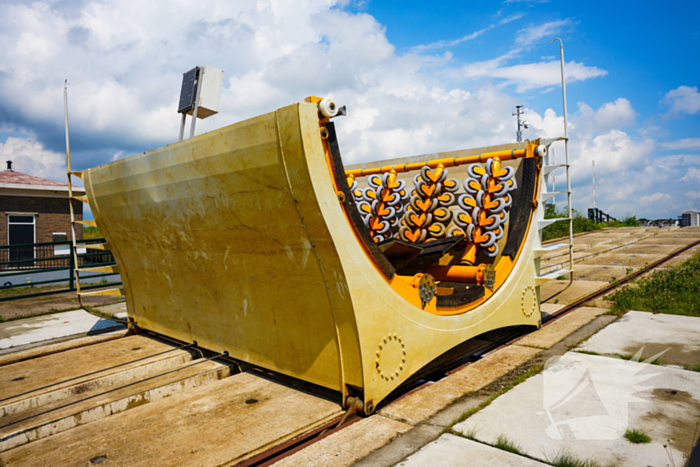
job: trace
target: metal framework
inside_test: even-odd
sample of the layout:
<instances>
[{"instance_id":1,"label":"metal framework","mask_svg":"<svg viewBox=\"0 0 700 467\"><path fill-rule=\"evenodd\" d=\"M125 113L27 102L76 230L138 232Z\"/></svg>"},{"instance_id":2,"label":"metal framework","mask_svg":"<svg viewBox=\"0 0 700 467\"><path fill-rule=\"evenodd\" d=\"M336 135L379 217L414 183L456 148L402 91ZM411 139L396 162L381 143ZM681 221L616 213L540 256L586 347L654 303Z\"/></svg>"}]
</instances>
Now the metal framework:
<instances>
[{"instance_id":1,"label":"metal framework","mask_svg":"<svg viewBox=\"0 0 700 467\"><path fill-rule=\"evenodd\" d=\"M117 265L97 266L98 267L81 268L78 259L78 248L76 234L76 224L89 226L98 227L95 221L76 220L73 205L73 199L88 204L89 204L87 196L73 196L73 188L72 176L76 176L82 179L82 172L77 172L71 171L69 135L68 102L68 95L67 91L68 81L66 78L64 85L64 114L65 120L66 154L67 178L69 190L69 197L71 228L72 237L71 248L72 263L75 265L75 284L81 308L89 313L101 318L105 317L94 313L83 304L83 298L87 296L116 296L123 295L123 288L111 288L86 292L81 291L80 276L81 272L93 274L96 273L106 273L113 274L119 272ZM95 244L84 244L85 248L101 250L110 250L106 242ZM128 323L128 321L115 318L106 318L117 322Z\"/></svg>"}]
</instances>

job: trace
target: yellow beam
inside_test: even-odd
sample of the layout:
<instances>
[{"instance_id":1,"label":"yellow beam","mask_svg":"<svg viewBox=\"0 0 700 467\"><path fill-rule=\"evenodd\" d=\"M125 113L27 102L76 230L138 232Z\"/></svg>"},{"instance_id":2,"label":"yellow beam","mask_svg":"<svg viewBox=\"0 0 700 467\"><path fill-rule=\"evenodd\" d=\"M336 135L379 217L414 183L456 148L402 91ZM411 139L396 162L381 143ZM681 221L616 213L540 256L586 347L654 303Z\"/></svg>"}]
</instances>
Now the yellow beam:
<instances>
[{"instance_id":1,"label":"yellow beam","mask_svg":"<svg viewBox=\"0 0 700 467\"><path fill-rule=\"evenodd\" d=\"M367 169L358 169L345 171L346 176L364 176L380 174L389 172L393 169L396 173L411 172L409 171L419 170L426 165L433 169L441 165L446 168L479 162L480 163L486 162L489 159L498 157L502 161L510 160L527 157L527 149L520 149L516 150L510 150L479 154L479 155L450 158L437 159L423 162L404 164L399 164Z\"/></svg>"},{"instance_id":2,"label":"yellow beam","mask_svg":"<svg viewBox=\"0 0 700 467\"><path fill-rule=\"evenodd\" d=\"M79 292L80 297L97 296L120 296L124 295L123 288L115 288L111 289L107 289L87 292Z\"/></svg>"},{"instance_id":3,"label":"yellow beam","mask_svg":"<svg viewBox=\"0 0 700 467\"><path fill-rule=\"evenodd\" d=\"M90 220L84 221L86 220L80 221L81 220L76 220L75 222L80 224L95 227L97 227L97 225L95 221L94 220Z\"/></svg>"}]
</instances>

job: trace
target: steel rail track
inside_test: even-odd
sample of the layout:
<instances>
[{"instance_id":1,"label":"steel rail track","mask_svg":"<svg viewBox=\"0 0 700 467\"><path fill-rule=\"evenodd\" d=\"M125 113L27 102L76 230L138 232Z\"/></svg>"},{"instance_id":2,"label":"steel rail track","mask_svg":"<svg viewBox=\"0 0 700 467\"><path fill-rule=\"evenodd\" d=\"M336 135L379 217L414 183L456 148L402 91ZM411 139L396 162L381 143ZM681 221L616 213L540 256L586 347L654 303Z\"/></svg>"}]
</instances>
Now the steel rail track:
<instances>
[{"instance_id":1,"label":"steel rail track","mask_svg":"<svg viewBox=\"0 0 700 467\"><path fill-rule=\"evenodd\" d=\"M354 414L344 422L338 425L344 418L341 416L322 426L276 446L251 458L234 465L238 467L267 467L331 435L340 431L358 421L363 417ZM664 257L606 286L580 298L565 306L554 314L549 315L543 319L542 326L548 325L560 318L591 301L605 295L636 278L656 268L696 246L700 245L700 239L676 250ZM502 339L462 357L460 363L449 369L441 369L445 377L462 369L472 362L463 362L475 356L480 356L511 344L533 330L526 332L517 332L516 336L510 333ZM415 392L434 381L429 381L422 384L417 384L378 407L377 411Z\"/></svg>"}]
</instances>

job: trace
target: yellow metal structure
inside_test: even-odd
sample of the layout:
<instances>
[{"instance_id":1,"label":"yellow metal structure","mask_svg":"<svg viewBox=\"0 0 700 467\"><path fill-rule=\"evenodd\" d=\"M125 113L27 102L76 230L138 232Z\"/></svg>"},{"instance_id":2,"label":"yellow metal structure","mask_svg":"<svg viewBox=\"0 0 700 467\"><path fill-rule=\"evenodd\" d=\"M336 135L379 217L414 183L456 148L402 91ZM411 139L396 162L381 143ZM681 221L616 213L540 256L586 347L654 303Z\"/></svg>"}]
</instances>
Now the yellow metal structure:
<instances>
[{"instance_id":1,"label":"yellow metal structure","mask_svg":"<svg viewBox=\"0 0 700 467\"><path fill-rule=\"evenodd\" d=\"M91 209L119 267L130 321L136 326L188 342L278 372L340 392L345 400L349 396L361 397L366 414L398 386L437 357L472 337L508 325L540 325L537 276L539 236L535 223L541 175L537 141L521 149L469 157L456 154L427 162L431 170L497 158L515 165L528 161L530 185L520 169L517 177L529 188L519 206L519 237L509 253L468 266L461 262L462 252L444 254L432 270L443 281L437 289L430 274L407 274L389 254L404 247L408 252L440 244L375 243L358 217L348 179L394 171L390 183L400 174L422 168L426 163L344 172L332 122L320 115L316 101L297 104L177 143L82 172ZM471 299L449 300L461 280L479 286L490 273L491 289L483 287Z\"/></svg>"}]
</instances>

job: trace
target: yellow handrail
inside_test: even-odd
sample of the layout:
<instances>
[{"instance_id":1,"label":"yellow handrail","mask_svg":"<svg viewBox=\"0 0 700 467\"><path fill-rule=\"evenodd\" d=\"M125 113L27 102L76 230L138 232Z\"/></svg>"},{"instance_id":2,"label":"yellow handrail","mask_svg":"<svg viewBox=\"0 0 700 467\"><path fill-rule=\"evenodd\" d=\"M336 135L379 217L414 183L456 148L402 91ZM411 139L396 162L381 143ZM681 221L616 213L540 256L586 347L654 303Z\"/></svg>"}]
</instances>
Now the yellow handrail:
<instances>
[{"instance_id":1,"label":"yellow handrail","mask_svg":"<svg viewBox=\"0 0 700 467\"><path fill-rule=\"evenodd\" d=\"M447 158L431 160L427 162L422 162L390 165L377 168L348 170L344 173L348 176L352 175L353 177L374 175L389 172L393 170L397 173L401 173L419 170L426 165L433 169L437 167L441 164L445 168L458 166L477 162L482 163L489 159L497 157L502 161L528 157L528 149L518 149L516 150L507 150L481 154L477 155L451 158Z\"/></svg>"}]
</instances>

